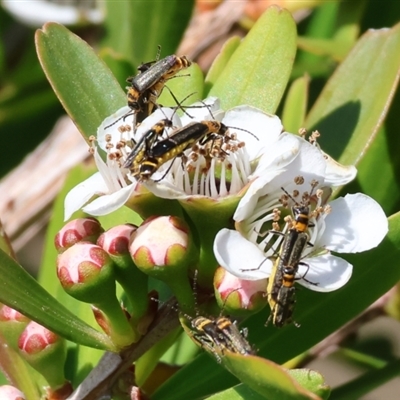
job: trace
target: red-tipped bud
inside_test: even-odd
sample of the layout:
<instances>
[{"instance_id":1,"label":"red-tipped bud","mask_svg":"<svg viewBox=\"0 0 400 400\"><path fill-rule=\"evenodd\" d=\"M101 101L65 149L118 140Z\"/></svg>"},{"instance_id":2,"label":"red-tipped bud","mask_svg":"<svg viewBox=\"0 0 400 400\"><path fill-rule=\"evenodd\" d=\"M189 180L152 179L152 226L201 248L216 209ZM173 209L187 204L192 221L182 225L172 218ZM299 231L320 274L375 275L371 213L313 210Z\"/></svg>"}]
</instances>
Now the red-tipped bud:
<instances>
[{"instance_id":1,"label":"red-tipped bud","mask_svg":"<svg viewBox=\"0 0 400 400\"><path fill-rule=\"evenodd\" d=\"M61 253L70 247L77 243L84 241L92 243L96 243L97 240L100 235L104 231L99 222L99 221L93 218L79 218L81 219L76 219L69 222L58 232L55 238L55 246L58 252Z\"/></svg>"},{"instance_id":2,"label":"red-tipped bud","mask_svg":"<svg viewBox=\"0 0 400 400\"><path fill-rule=\"evenodd\" d=\"M31 321L26 327L19 339L18 345L20 350L30 355L38 353L44 350L49 346L57 342L59 338L56 334L48 330L42 326L33 321Z\"/></svg>"},{"instance_id":3,"label":"red-tipped bud","mask_svg":"<svg viewBox=\"0 0 400 400\"><path fill-rule=\"evenodd\" d=\"M121 265L124 268L127 263L126 259L128 257L129 265L132 265L132 263L129 251L129 245L132 234L138 228L134 225L128 224L116 226L101 234L96 243L105 250L110 256L117 265Z\"/></svg>"},{"instance_id":4,"label":"red-tipped bud","mask_svg":"<svg viewBox=\"0 0 400 400\"><path fill-rule=\"evenodd\" d=\"M148 309L148 299L147 295L148 289L148 276L138 269L134 264L129 251L129 246L132 234L138 229L135 225L125 224L116 226L105 232L99 238L97 244L103 248L109 255L114 262L115 266L115 275L116 279L123 288L128 301L125 303L131 314L131 326L136 329L141 318L144 317Z\"/></svg>"},{"instance_id":5,"label":"red-tipped bud","mask_svg":"<svg viewBox=\"0 0 400 400\"><path fill-rule=\"evenodd\" d=\"M122 310L116 297L116 285L114 277L114 265L108 254L99 246L83 242L76 244L58 256L57 263L57 273L64 290L69 294L78 300L92 304L103 312L107 316L108 322L108 331L113 342L119 348L123 348L138 339L128 322L126 315Z\"/></svg>"},{"instance_id":6,"label":"red-tipped bud","mask_svg":"<svg viewBox=\"0 0 400 400\"><path fill-rule=\"evenodd\" d=\"M147 219L133 234L130 252L132 257L136 265L143 271L156 277L168 274L174 274L175 269L185 269L196 260L197 254L194 248L189 228L184 221L176 217L166 216Z\"/></svg>"},{"instance_id":7,"label":"red-tipped bud","mask_svg":"<svg viewBox=\"0 0 400 400\"><path fill-rule=\"evenodd\" d=\"M17 349L18 338L30 320L22 314L15 310L5 305L0 305L0 331L6 340L9 345L16 349Z\"/></svg>"},{"instance_id":8,"label":"red-tipped bud","mask_svg":"<svg viewBox=\"0 0 400 400\"><path fill-rule=\"evenodd\" d=\"M215 296L220 307L229 314L240 315L249 315L247 314L260 311L267 303L266 290L268 279L253 281L240 279L230 273L220 266L214 276L214 286Z\"/></svg>"},{"instance_id":9,"label":"red-tipped bud","mask_svg":"<svg viewBox=\"0 0 400 400\"><path fill-rule=\"evenodd\" d=\"M113 270L113 264L107 253L100 247L96 245L88 243L77 243L58 256L57 263L57 275L64 289L69 294L79 300L90 303L96 303L103 300L105 295L104 291L115 293L115 284Z\"/></svg>"},{"instance_id":10,"label":"red-tipped bud","mask_svg":"<svg viewBox=\"0 0 400 400\"><path fill-rule=\"evenodd\" d=\"M8 385L3 385L5 386L0 386L0 399L3 400L26 400L26 398L22 392L16 388L12 386Z\"/></svg>"},{"instance_id":11,"label":"red-tipped bud","mask_svg":"<svg viewBox=\"0 0 400 400\"><path fill-rule=\"evenodd\" d=\"M64 371L64 365L66 357L66 350L65 341L57 335L46 328L31 320L22 333L19 339L18 346L22 357L35 369L42 374L52 388L57 388L65 384Z\"/></svg>"},{"instance_id":12,"label":"red-tipped bud","mask_svg":"<svg viewBox=\"0 0 400 400\"><path fill-rule=\"evenodd\" d=\"M182 310L187 313L192 313L194 306L193 294L188 279L187 272L189 267L194 267L198 258L198 252L193 242L188 225L182 220L177 217L163 216L164 217L149 218L133 233L130 251L133 260L139 269L145 273L168 284L176 296Z\"/></svg>"}]
</instances>

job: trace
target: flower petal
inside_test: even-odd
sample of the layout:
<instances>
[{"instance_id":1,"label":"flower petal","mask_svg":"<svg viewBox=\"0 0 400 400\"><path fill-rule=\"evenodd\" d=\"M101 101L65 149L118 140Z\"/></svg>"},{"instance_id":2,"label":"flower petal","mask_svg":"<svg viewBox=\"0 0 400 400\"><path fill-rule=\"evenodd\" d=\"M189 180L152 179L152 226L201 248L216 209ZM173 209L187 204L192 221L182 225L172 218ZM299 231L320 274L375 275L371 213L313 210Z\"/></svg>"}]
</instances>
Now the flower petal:
<instances>
[{"instance_id":1,"label":"flower petal","mask_svg":"<svg viewBox=\"0 0 400 400\"><path fill-rule=\"evenodd\" d=\"M83 208L84 212L94 216L98 216L105 215L114 211L123 206L127 201L136 187L137 183L133 183L113 193L104 195L96 199L92 202Z\"/></svg>"},{"instance_id":2,"label":"flower petal","mask_svg":"<svg viewBox=\"0 0 400 400\"><path fill-rule=\"evenodd\" d=\"M233 108L227 111L222 121L225 125L229 127L230 132L235 133L238 139L246 143L246 149L249 155L250 160L253 160L261 154L265 147L269 146L277 140L283 129L281 121L277 116L268 114L254 107L244 105ZM257 136L258 141L253 135Z\"/></svg>"},{"instance_id":3,"label":"flower petal","mask_svg":"<svg viewBox=\"0 0 400 400\"><path fill-rule=\"evenodd\" d=\"M322 153L325 157L326 161L325 184L333 186L341 186L346 184L350 182L355 178L357 174L357 170L355 166L351 165L346 166L339 163L327 154L321 150Z\"/></svg>"},{"instance_id":4,"label":"flower petal","mask_svg":"<svg viewBox=\"0 0 400 400\"><path fill-rule=\"evenodd\" d=\"M165 170L161 171L157 171L153 174L152 179L142 183L146 188L156 196L161 198L168 199L178 199L184 197L189 197L184 191L179 189L176 185L168 181L168 175L164 179L163 177L165 174ZM162 179L159 182L158 179Z\"/></svg>"},{"instance_id":5,"label":"flower petal","mask_svg":"<svg viewBox=\"0 0 400 400\"><path fill-rule=\"evenodd\" d=\"M69 219L74 212L78 210L91 199L94 195L99 194L107 193L108 189L106 184L101 174L98 172L93 175L70 190L66 196L64 202L64 221Z\"/></svg>"},{"instance_id":6,"label":"flower petal","mask_svg":"<svg viewBox=\"0 0 400 400\"><path fill-rule=\"evenodd\" d=\"M345 285L349 280L352 274L353 266L345 260L330 253L304 259L304 261L308 266L304 265L300 265L297 277L304 276L305 279L299 279L298 283L311 290L319 292L328 292L336 290Z\"/></svg>"},{"instance_id":7,"label":"flower petal","mask_svg":"<svg viewBox=\"0 0 400 400\"><path fill-rule=\"evenodd\" d=\"M325 179L326 163L325 159L319 149L300 137L296 137L299 142L298 155L279 178L272 182L270 190L276 190L283 186L289 193L294 189L301 191L305 190L309 191L311 187L310 185L312 180L316 180L322 185ZM294 183L294 178L298 176L304 177L304 182L301 187Z\"/></svg>"},{"instance_id":8,"label":"flower petal","mask_svg":"<svg viewBox=\"0 0 400 400\"><path fill-rule=\"evenodd\" d=\"M260 197L275 190L266 185L285 171L285 167L289 164L299 155L300 145L299 138L291 134L286 133L281 135L277 141L270 146L266 148L264 153L260 159L257 167L253 175L253 180L238 206L234 215L234 221L241 221L251 216Z\"/></svg>"},{"instance_id":9,"label":"flower petal","mask_svg":"<svg viewBox=\"0 0 400 400\"><path fill-rule=\"evenodd\" d=\"M123 138L127 140L131 139L131 133L128 131L122 133L118 129L120 125L122 124L129 125L133 127L135 124L135 115L130 107L124 106L106 118L104 120L98 128L97 131L97 142L99 147L103 150L107 152L107 146L109 142L106 138L106 135L111 135L111 140L114 144ZM121 121L121 124L117 122Z\"/></svg>"},{"instance_id":10,"label":"flower petal","mask_svg":"<svg viewBox=\"0 0 400 400\"><path fill-rule=\"evenodd\" d=\"M336 199L330 203L332 210L325 218L325 222L326 226L323 235L318 239L318 243L328 249L338 252L349 253L353 253L365 251L375 247L383 240L388 231L388 221L380 205L375 200L364 194L359 193L355 194L349 194L342 198Z\"/></svg>"},{"instance_id":11,"label":"flower petal","mask_svg":"<svg viewBox=\"0 0 400 400\"><path fill-rule=\"evenodd\" d=\"M214 242L214 254L219 264L229 272L241 279L254 280L264 279L269 276L273 265L272 261L265 257L262 251L254 244L247 240L238 232L224 228L216 236ZM254 270L249 270L253 268L258 268Z\"/></svg>"}]
</instances>

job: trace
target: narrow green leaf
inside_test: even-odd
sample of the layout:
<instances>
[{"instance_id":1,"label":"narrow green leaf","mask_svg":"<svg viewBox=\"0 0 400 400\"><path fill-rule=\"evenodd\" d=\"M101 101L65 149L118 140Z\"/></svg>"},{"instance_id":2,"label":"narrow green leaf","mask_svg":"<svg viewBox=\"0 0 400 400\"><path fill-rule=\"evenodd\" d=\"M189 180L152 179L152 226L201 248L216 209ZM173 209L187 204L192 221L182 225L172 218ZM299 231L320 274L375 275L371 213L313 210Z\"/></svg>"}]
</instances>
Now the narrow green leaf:
<instances>
[{"instance_id":1,"label":"narrow green leaf","mask_svg":"<svg viewBox=\"0 0 400 400\"><path fill-rule=\"evenodd\" d=\"M168 80L167 84L159 98L159 104L172 107L176 106L176 102L171 95L171 92L182 105L189 105L195 102L203 99L204 81L203 74L199 66L194 62L190 67L180 72L177 76L172 79ZM190 110L188 110L189 114Z\"/></svg>"},{"instance_id":2,"label":"narrow green leaf","mask_svg":"<svg viewBox=\"0 0 400 400\"><path fill-rule=\"evenodd\" d=\"M308 98L309 77L306 75L302 77L297 79L292 83L290 88L286 97L283 111L282 116L282 121L283 125L288 132L297 133L300 128L304 126L304 122L307 108Z\"/></svg>"},{"instance_id":3,"label":"narrow green leaf","mask_svg":"<svg viewBox=\"0 0 400 400\"><path fill-rule=\"evenodd\" d=\"M105 335L95 330L79 319L55 299L38 284L22 267L0 250L0 275L2 278L0 281L0 302L1 302L20 312L54 332L67 339L80 344L91 347L108 350L113 349L113 345Z\"/></svg>"},{"instance_id":4,"label":"narrow green leaf","mask_svg":"<svg viewBox=\"0 0 400 400\"><path fill-rule=\"evenodd\" d=\"M241 41L240 37L235 36L228 39L225 43L221 49L219 53L213 62L209 70L205 79L205 98L225 68L229 60L239 46Z\"/></svg>"},{"instance_id":5,"label":"narrow green leaf","mask_svg":"<svg viewBox=\"0 0 400 400\"><path fill-rule=\"evenodd\" d=\"M346 190L352 193L361 191L373 197L382 207L387 214L397 211L399 208L400 192L400 188L397 183L400 160L396 154L400 144L400 139L396 131L394 135L389 133L386 127L382 127L365 155L357 166L358 172L356 180L346 186Z\"/></svg>"},{"instance_id":6,"label":"narrow green leaf","mask_svg":"<svg viewBox=\"0 0 400 400\"><path fill-rule=\"evenodd\" d=\"M321 56L321 55L330 57L336 61L341 61L349 51L349 48L344 47L342 42L338 40L330 39L322 39L303 37L299 37L297 41L299 48L312 54Z\"/></svg>"},{"instance_id":7,"label":"narrow green leaf","mask_svg":"<svg viewBox=\"0 0 400 400\"><path fill-rule=\"evenodd\" d=\"M242 104L248 104L259 108L266 112L274 113L280 102L290 76L292 66L296 51L296 25L290 13L273 5L261 16L229 60L227 65L210 91L210 95L220 97L223 110Z\"/></svg>"},{"instance_id":8,"label":"narrow green leaf","mask_svg":"<svg viewBox=\"0 0 400 400\"><path fill-rule=\"evenodd\" d=\"M379 128L386 114L399 79L400 61L400 23L392 29L370 30L362 37L346 59L338 68L327 84L307 117L306 124L308 128L317 129L322 133L320 142L325 151L344 164L357 164L365 153Z\"/></svg>"},{"instance_id":9,"label":"narrow green leaf","mask_svg":"<svg viewBox=\"0 0 400 400\"><path fill-rule=\"evenodd\" d=\"M331 388L326 384L323 376L317 372L309 369L293 369L288 371L289 375L297 381L301 386L305 388L324 399L330 398Z\"/></svg>"},{"instance_id":10,"label":"narrow green leaf","mask_svg":"<svg viewBox=\"0 0 400 400\"><path fill-rule=\"evenodd\" d=\"M37 372L27 365L27 364L12 347L3 342L3 338L0 336L0 370L6 374L8 379L4 384L10 384L18 388L24 393L26 400L37 400L40 396L38 385L45 382L36 382L41 379ZM1 384L1 378L0 380L0 386Z\"/></svg>"},{"instance_id":11,"label":"narrow green leaf","mask_svg":"<svg viewBox=\"0 0 400 400\"><path fill-rule=\"evenodd\" d=\"M56 23L46 23L42 30L38 30L35 37L38 56L43 69L49 81L64 107L77 126L81 133L87 138L91 135L95 135L98 127L104 119L118 109L126 104L126 97L120 86L108 68L98 57L89 45L66 28Z\"/></svg>"},{"instance_id":12,"label":"narrow green leaf","mask_svg":"<svg viewBox=\"0 0 400 400\"><path fill-rule=\"evenodd\" d=\"M137 74L137 71L134 70L131 62L127 58L123 57L120 53L116 53L113 49L105 48L100 51L99 56L106 64L110 69L122 88L125 89L127 85L126 79L129 77Z\"/></svg>"},{"instance_id":13,"label":"narrow green leaf","mask_svg":"<svg viewBox=\"0 0 400 400\"><path fill-rule=\"evenodd\" d=\"M334 34L327 36L317 31L311 36L308 31L304 37L299 37L298 44L301 49L317 55L327 55L331 57L336 61L341 62L343 60L355 43L360 30L360 22L365 6L366 1L360 1L356 2L340 2L335 19L331 18L336 15L333 13L326 17L330 19L331 23L335 22ZM321 27L320 31L324 32L327 27Z\"/></svg>"},{"instance_id":14,"label":"narrow green leaf","mask_svg":"<svg viewBox=\"0 0 400 400\"><path fill-rule=\"evenodd\" d=\"M257 393L253 390L244 384L241 384L231 388L206 398L209 400L264 400L265 397Z\"/></svg>"},{"instance_id":15,"label":"narrow green leaf","mask_svg":"<svg viewBox=\"0 0 400 400\"><path fill-rule=\"evenodd\" d=\"M347 360L369 368L378 369L383 367L387 365L387 361L381 358L379 358L373 355L368 354L363 351L358 351L353 349L341 347L339 351L340 355L343 355Z\"/></svg>"},{"instance_id":16,"label":"narrow green leaf","mask_svg":"<svg viewBox=\"0 0 400 400\"><path fill-rule=\"evenodd\" d=\"M105 39L103 44L122 54L129 59L135 66L155 59L157 52L157 46L160 45L162 50L161 57L174 53L179 44L190 19L194 4L194 0L170 0L166 1L133 1L105 2L106 12L105 28L106 34Z\"/></svg>"},{"instance_id":17,"label":"narrow green leaf","mask_svg":"<svg viewBox=\"0 0 400 400\"><path fill-rule=\"evenodd\" d=\"M262 358L254 356L244 356L228 352L222 359L223 365L242 382L258 393L269 399L285 400L306 399L319 399L319 397L300 386L283 368L272 362Z\"/></svg>"},{"instance_id":18,"label":"narrow green leaf","mask_svg":"<svg viewBox=\"0 0 400 400\"><path fill-rule=\"evenodd\" d=\"M398 157L398 150L400 147L400 137L398 134L398 117L400 113L400 92L398 89L385 121L385 125L379 131L364 157L357 166L358 172L356 180L346 187L348 192L353 192L361 191L369 195L381 204L385 212L389 215L395 212L399 209L400 193L398 174L400 170L400 157Z\"/></svg>"}]
</instances>

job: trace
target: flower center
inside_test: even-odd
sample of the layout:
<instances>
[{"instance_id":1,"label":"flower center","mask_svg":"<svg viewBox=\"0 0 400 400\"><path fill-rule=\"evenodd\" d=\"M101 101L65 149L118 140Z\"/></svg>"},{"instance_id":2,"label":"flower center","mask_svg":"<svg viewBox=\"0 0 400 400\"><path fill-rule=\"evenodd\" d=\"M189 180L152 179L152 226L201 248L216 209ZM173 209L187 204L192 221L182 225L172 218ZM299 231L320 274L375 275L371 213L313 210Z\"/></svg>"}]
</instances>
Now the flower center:
<instances>
[{"instance_id":1,"label":"flower center","mask_svg":"<svg viewBox=\"0 0 400 400\"><path fill-rule=\"evenodd\" d=\"M203 145L196 144L192 149L181 157L181 162L174 160L173 164L168 167L170 169L166 174L167 179L172 180L172 183L188 195L202 195L215 198L221 197L236 193L242 189L248 182L248 178L252 171L252 167L245 147L245 143L237 140L235 136L227 134L225 135L208 141Z\"/></svg>"}]
</instances>

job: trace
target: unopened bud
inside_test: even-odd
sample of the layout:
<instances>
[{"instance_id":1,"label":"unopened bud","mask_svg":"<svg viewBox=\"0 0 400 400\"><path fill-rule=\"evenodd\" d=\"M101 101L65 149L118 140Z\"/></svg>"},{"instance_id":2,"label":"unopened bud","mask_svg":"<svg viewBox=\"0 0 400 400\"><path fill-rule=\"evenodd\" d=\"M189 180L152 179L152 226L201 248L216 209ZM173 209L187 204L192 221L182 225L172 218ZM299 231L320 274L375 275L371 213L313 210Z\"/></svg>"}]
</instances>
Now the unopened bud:
<instances>
[{"instance_id":1,"label":"unopened bud","mask_svg":"<svg viewBox=\"0 0 400 400\"><path fill-rule=\"evenodd\" d=\"M55 246L58 252L60 253L77 243L84 241L92 243L96 243L96 241L102 232L104 231L97 219L87 217L89 218L82 218L73 220L67 223L57 234L55 238Z\"/></svg>"},{"instance_id":2,"label":"unopened bud","mask_svg":"<svg viewBox=\"0 0 400 400\"><path fill-rule=\"evenodd\" d=\"M64 365L66 358L66 351L65 340L49 330L33 321L31 321L22 333L19 339L18 346L22 357L35 369L42 374L50 386L56 388L65 384L64 369Z\"/></svg>"},{"instance_id":3,"label":"unopened bud","mask_svg":"<svg viewBox=\"0 0 400 400\"><path fill-rule=\"evenodd\" d=\"M103 312L107 317L109 324L108 330L111 338L116 346L121 348L127 346L138 339L129 324L126 316L120 306L116 296L116 285L114 277L114 265L108 254L99 246L88 243L77 243L58 256L57 263L57 273L60 281L65 291L78 300L92 304Z\"/></svg>"},{"instance_id":4,"label":"unopened bud","mask_svg":"<svg viewBox=\"0 0 400 400\"><path fill-rule=\"evenodd\" d=\"M220 307L229 314L238 315L248 315L260 311L267 303L266 289L268 280L267 278L265 279L253 281L240 279L230 273L220 266L216 272L214 278L214 288L215 296Z\"/></svg>"},{"instance_id":5,"label":"unopened bud","mask_svg":"<svg viewBox=\"0 0 400 400\"><path fill-rule=\"evenodd\" d=\"M116 226L103 233L98 239L97 244L103 248L114 262L115 266L114 270L116 279L123 288L129 303L129 310L131 314L131 318L130 323L135 330L142 317L146 315L149 306L148 295L148 276L138 269L133 262L132 258L129 251L129 246L132 234L136 231L137 227L130 224Z\"/></svg>"},{"instance_id":6,"label":"unopened bud","mask_svg":"<svg viewBox=\"0 0 400 400\"><path fill-rule=\"evenodd\" d=\"M30 320L22 314L15 310L5 305L0 305L0 331L6 340L7 344L16 350L18 347L18 340L20 335Z\"/></svg>"},{"instance_id":7,"label":"unopened bud","mask_svg":"<svg viewBox=\"0 0 400 400\"><path fill-rule=\"evenodd\" d=\"M177 217L166 216L153 218L147 220L132 234L132 242L130 248L130 252L134 262L141 271L155 278L163 281L169 286L176 296L182 310L186 313L191 314L194 309L194 302L192 290L189 283L188 276L188 267L195 267L198 257L198 252L193 242L188 225L182 220Z\"/></svg>"}]
</instances>

